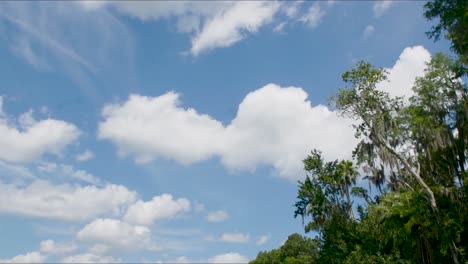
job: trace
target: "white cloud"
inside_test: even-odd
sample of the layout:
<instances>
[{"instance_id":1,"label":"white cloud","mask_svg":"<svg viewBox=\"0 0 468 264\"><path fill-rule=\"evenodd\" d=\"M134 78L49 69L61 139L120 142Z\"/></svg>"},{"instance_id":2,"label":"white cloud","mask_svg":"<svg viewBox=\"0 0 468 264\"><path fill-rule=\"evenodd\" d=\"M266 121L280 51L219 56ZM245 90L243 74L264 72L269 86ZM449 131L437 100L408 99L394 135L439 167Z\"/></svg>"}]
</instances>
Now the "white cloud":
<instances>
[{"instance_id":1,"label":"white cloud","mask_svg":"<svg viewBox=\"0 0 468 264\"><path fill-rule=\"evenodd\" d=\"M83 241L94 242L119 248L144 248L148 246L150 242L151 231L148 227L136 225L134 226L116 219L103 219L99 218L88 224L81 230L77 234L77 239Z\"/></svg>"},{"instance_id":2,"label":"white cloud","mask_svg":"<svg viewBox=\"0 0 468 264\"><path fill-rule=\"evenodd\" d=\"M325 14L325 12L321 10L320 5L316 3L309 7L308 12L298 20L305 24L311 28L314 28L318 26L321 21L321 20Z\"/></svg>"},{"instance_id":3,"label":"white cloud","mask_svg":"<svg viewBox=\"0 0 468 264\"><path fill-rule=\"evenodd\" d=\"M176 217L186 212L190 211L191 207L190 201L184 198L180 198L176 200L169 194L162 194L162 195L153 197L152 201L144 202L140 200L130 206L124 217L125 221L136 224L145 225L151 225L156 221L164 219L168 219Z\"/></svg>"},{"instance_id":4,"label":"white cloud","mask_svg":"<svg viewBox=\"0 0 468 264\"><path fill-rule=\"evenodd\" d=\"M300 6L301 6L304 1L293 1L290 5L284 6L284 8L282 10L289 18L293 18L297 16L299 13Z\"/></svg>"},{"instance_id":5,"label":"white cloud","mask_svg":"<svg viewBox=\"0 0 468 264\"><path fill-rule=\"evenodd\" d=\"M270 238L270 235L264 235L260 236L256 242L257 245L262 245L266 243Z\"/></svg>"},{"instance_id":6,"label":"white cloud","mask_svg":"<svg viewBox=\"0 0 468 264\"><path fill-rule=\"evenodd\" d=\"M108 6L112 6L121 13L136 17L144 21L175 18L178 31L192 35L192 46L190 50L191 54L196 56L203 52L216 48L231 46L233 44L244 38L247 33L254 33L261 27L271 22L274 15L279 9L281 4L276 2L218 1L167 1L141 2L135 1L111 2L101 3L97 4L93 2L84 1L81 3L85 10L96 10Z\"/></svg>"},{"instance_id":7,"label":"white cloud","mask_svg":"<svg viewBox=\"0 0 468 264\"><path fill-rule=\"evenodd\" d=\"M279 33L283 33L284 28L287 24L287 22L282 22L280 23L274 27L273 31Z\"/></svg>"},{"instance_id":8,"label":"white cloud","mask_svg":"<svg viewBox=\"0 0 468 264\"><path fill-rule=\"evenodd\" d=\"M61 255L73 252L77 249L76 245L72 243L64 243L56 242L53 240L48 239L50 240L45 240L40 242L40 251L43 253L53 255Z\"/></svg>"},{"instance_id":9,"label":"white cloud","mask_svg":"<svg viewBox=\"0 0 468 264\"><path fill-rule=\"evenodd\" d=\"M265 165L273 167L279 176L295 181L304 178L302 161L314 148L322 150L325 159L349 159L357 141L354 137L354 131L351 120L337 116L336 112L323 105L312 106L307 93L300 87L281 87L275 84L269 84L246 95L239 105L237 115L229 124L225 125L209 116L198 113L194 109L181 107L178 94L170 92L158 97L146 97L132 94L125 103L106 105L103 110L104 119L99 125L99 138L111 140L118 148L119 154L126 156L133 156L136 162L148 162L162 158L171 159L185 165L217 157L230 171L243 170L253 171L259 166ZM430 58L429 52L420 46L405 48L396 63L390 70L389 83L383 83L378 86L381 90L389 91L391 95L411 95L411 87L416 76L421 76L427 62Z\"/></svg>"},{"instance_id":10,"label":"white cloud","mask_svg":"<svg viewBox=\"0 0 468 264\"><path fill-rule=\"evenodd\" d=\"M250 239L250 235L248 234L234 232L232 233L223 233L221 236L220 240L225 242L234 243L245 243L249 242Z\"/></svg>"},{"instance_id":11,"label":"white cloud","mask_svg":"<svg viewBox=\"0 0 468 264\"><path fill-rule=\"evenodd\" d=\"M48 118L48 119L37 121L32 117L32 111L22 114L16 122L20 125L14 125L15 121L8 118L1 107L2 97L0 97L0 126L0 160L11 162L30 162L35 160L46 154L52 154L59 155L66 146L76 141L80 133L77 127L67 122Z\"/></svg>"},{"instance_id":12,"label":"white cloud","mask_svg":"<svg viewBox=\"0 0 468 264\"><path fill-rule=\"evenodd\" d=\"M112 140L118 147L119 154L135 156L135 162L147 162L160 158L166 158L175 160L182 164L187 164L208 159L216 155L220 156L224 164L231 170L241 169L255 170L256 166L263 164L273 166L281 176L295 180L303 177L301 160L314 148L321 148L328 158L348 157L352 148L349 144L355 141L350 123L323 105L312 107L307 99L307 93L300 88L292 87L283 88L274 84L269 84L247 95L240 105L236 118L226 127L209 116L200 114L192 109L184 109L178 106L178 95L172 92L153 98L135 95L131 95L126 103L105 106L103 111L104 121L99 124L99 138Z\"/></svg>"},{"instance_id":13,"label":"white cloud","mask_svg":"<svg viewBox=\"0 0 468 264\"><path fill-rule=\"evenodd\" d=\"M424 75L424 71L427 67L426 63L430 61L431 57L430 53L422 46L414 46L405 48L392 68L388 68L389 73L387 82L380 83L377 89L387 92L392 96L405 96L406 100L414 94L412 88L416 77L420 77Z\"/></svg>"},{"instance_id":14,"label":"white cloud","mask_svg":"<svg viewBox=\"0 0 468 264\"><path fill-rule=\"evenodd\" d=\"M83 253L85 254L81 254L70 256L69 256L62 258L61 262L64 263L120 263L121 261L122 260L109 256L101 256L90 253Z\"/></svg>"},{"instance_id":15,"label":"white cloud","mask_svg":"<svg viewBox=\"0 0 468 264\"><path fill-rule=\"evenodd\" d=\"M0 259L0 263L42 263L46 260L46 256L42 255L40 252L35 251L33 252L27 253L23 255L18 255L10 259Z\"/></svg>"},{"instance_id":16,"label":"white cloud","mask_svg":"<svg viewBox=\"0 0 468 264\"><path fill-rule=\"evenodd\" d=\"M176 27L179 32L189 34L191 38L190 54L196 56L217 48L229 47L273 22L276 14L283 13L288 21L295 21L301 12L300 7L303 1L284 2L276 1L112 1L106 2L82 1L81 5L87 10L93 11L110 7L123 14L138 18L143 21L167 19L174 19ZM311 27L317 26L324 14L318 5L314 5L302 16L301 21ZM278 31L282 27L275 29Z\"/></svg>"},{"instance_id":17,"label":"white cloud","mask_svg":"<svg viewBox=\"0 0 468 264\"><path fill-rule=\"evenodd\" d=\"M64 185L55 185L41 180L37 180L25 186L19 186L0 182L0 213L18 214L28 216L58 219L70 221L81 221L93 218L97 216L111 213L109 214L119 215L123 207L134 201L136 197L136 193L129 190L123 186L119 185L109 184L101 188L94 186L83 186L63 184Z\"/></svg>"},{"instance_id":18,"label":"white cloud","mask_svg":"<svg viewBox=\"0 0 468 264\"><path fill-rule=\"evenodd\" d=\"M87 161L94 158L95 156L95 155L92 151L88 150L85 150L84 152L77 155L76 158L77 161Z\"/></svg>"},{"instance_id":19,"label":"white cloud","mask_svg":"<svg viewBox=\"0 0 468 264\"><path fill-rule=\"evenodd\" d=\"M158 97L148 97L136 95L131 95L126 103L105 106L102 112L105 120L99 124L98 138L109 139L118 145L120 155L136 155L136 161L142 163L151 161L160 157L166 157L171 158L183 164L188 164L210 158L217 150L219 144L215 135L220 134L223 128L221 123L206 115L200 115L193 109L184 109L179 106L179 95L174 92L170 92Z\"/></svg>"},{"instance_id":20,"label":"white cloud","mask_svg":"<svg viewBox=\"0 0 468 264\"><path fill-rule=\"evenodd\" d=\"M308 95L303 89L295 87L283 88L274 84L269 84L248 94L240 104L237 115L226 128L223 152L221 158L223 163L229 168L235 170L241 169L253 171L259 165L270 165L274 167L279 175L293 180L302 179L304 175L302 161L313 148L321 149L326 159L345 158L349 157L355 141L349 120L337 116L335 112L329 110L326 106L320 105L312 107L311 102L307 100Z\"/></svg>"},{"instance_id":21,"label":"white cloud","mask_svg":"<svg viewBox=\"0 0 468 264\"><path fill-rule=\"evenodd\" d=\"M192 46L191 51L192 55L196 56L205 51L220 47L227 47L243 39L246 33L254 33L262 26L271 22L274 15L279 9L280 5L278 2L246 1L240 1L234 3L230 8L208 20L199 34L192 39Z\"/></svg>"},{"instance_id":22,"label":"white cloud","mask_svg":"<svg viewBox=\"0 0 468 264\"><path fill-rule=\"evenodd\" d=\"M222 222L230 218L229 214L225 211L220 210L220 211L209 212L207 216L207 220L210 222Z\"/></svg>"},{"instance_id":23,"label":"white cloud","mask_svg":"<svg viewBox=\"0 0 468 264\"><path fill-rule=\"evenodd\" d=\"M394 3L394 1L388 0L378 0L380 1L375 1L373 6L374 16L379 17L383 15Z\"/></svg>"},{"instance_id":24,"label":"white cloud","mask_svg":"<svg viewBox=\"0 0 468 264\"><path fill-rule=\"evenodd\" d=\"M213 263L248 263L249 261L249 259L247 257L243 256L238 253L231 252L225 254L217 255L209 259L210 262Z\"/></svg>"},{"instance_id":25,"label":"white cloud","mask_svg":"<svg viewBox=\"0 0 468 264\"><path fill-rule=\"evenodd\" d=\"M87 172L83 170L76 169L70 165L53 163L49 162L43 162L37 167L39 171L56 174L62 178L64 177L95 185L100 185L102 184L100 179Z\"/></svg>"},{"instance_id":26,"label":"white cloud","mask_svg":"<svg viewBox=\"0 0 468 264\"><path fill-rule=\"evenodd\" d=\"M366 39L368 38L374 33L375 29L373 25L368 25L365 29L363 33L363 38Z\"/></svg>"},{"instance_id":27,"label":"white cloud","mask_svg":"<svg viewBox=\"0 0 468 264\"><path fill-rule=\"evenodd\" d=\"M175 18L178 31L184 33L188 33L192 35L192 46L189 53L196 56L203 52L217 48L230 46L244 38L249 34L257 32L263 26L270 23L274 15L280 10L281 4L277 2L235 1L167 1L141 2L135 1L111 2L95 4L94 2L83 1L82 5L87 10L95 10L107 6L112 6L121 13L136 17L144 21Z\"/></svg>"}]
</instances>

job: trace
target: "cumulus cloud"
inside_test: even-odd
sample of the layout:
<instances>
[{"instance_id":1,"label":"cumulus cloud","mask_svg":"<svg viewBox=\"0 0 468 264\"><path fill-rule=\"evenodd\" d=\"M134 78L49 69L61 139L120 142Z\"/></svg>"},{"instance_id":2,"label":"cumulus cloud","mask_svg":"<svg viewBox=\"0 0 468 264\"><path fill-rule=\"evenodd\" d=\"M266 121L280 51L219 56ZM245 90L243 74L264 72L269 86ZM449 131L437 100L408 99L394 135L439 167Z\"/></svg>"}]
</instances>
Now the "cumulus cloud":
<instances>
[{"instance_id":1,"label":"cumulus cloud","mask_svg":"<svg viewBox=\"0 0 468 264\"><path fill-rule=\"evenodd\" d=\"M375 1L373 5L373 8L374 16L379 17L383 15L395 2L390 0L381 0L379 1Z\"/></svg>"},{"instance_id":2,"label":"cumulus cloud","mask_svg":"<svg viewBox=\"0 0 468 264\"><path fill-rule=\"evenodd\" d=\"M100 243L119 248L138 248L147 246L150 242L151 231L148 227L136 225L132 225L116 219L100 218L88 224L81 230L77 234L77 240Z\"/></svg>"},{"instance_id":3,"label":"cumulus cloud","mask_svg":"<svg viewBox=\"0 0 468 264\"><path fill-rule=\"evenodd\" d=\"M121 261L120 259L109 256L103 256L97 255L90 253L83 253L85 254L81 254L70 256L65 257L61 259L62 264L63 263L120 263Z\"/></svg>"},{"instance_id":4,"label":"cumulus cloud","mask_svg":"<svg viewBox=\"0 0 468 264\"><path fill-rule=\"evenodd\" d=\"M50 240L45 240L40 242L40 252L51 255L61 255L70 253L76 250L77 248L76 244L70 243L62 243L54 241L49 239Z\"/></svg>"},{"instance_id":5,"label":"cumulus cloud","mask_svg":"<svg viewBox=\"0 0 468 264\"><path fill-rule=\"evenodd\" d=\"M392 68L387 68L389 73L387 82L380 83L377 89L387 92L392 96L403 96L407 99L414 94L412 88L416 77L420 77L424 75L424 71L427 66L426 64L431 60L431 56L428 50L427 50L422 46L414 46L405 48Z\"/></svg>"},{"instance_id":6,"label":"cumulus cloud","mask_svg":"<svg viewBox=\"0 0 468 264\"><path fill-rule=\"evenodd\" d=\"M105 106L102 112L105 121L99 124L98 138L109 139L118 146L120 155L134 155L138 163L149 162L160 157L172 158L183 164L188 164L209 158L216 152L219 145L217 137L223 129L222 124L207 115L198 114L194 109L184 109L179 106L179 95L173 92L169 92L159 97L148 97L136 95L131 95L125 104L113 104Z\"/></svg>"},{"instance_id":7,"label":"cumulus cloud","mask_svg":"<svg viewBox=\"0 0 468 264\"><path fill-rule=\"evenodd\" d=\"M207 216L207 220L210 222L222 222L230 218L229 214L225 211L219 210L221 211L217 211L209 212Z\"/></svg>"},{"instance_id":8,"label":"cumulus cloud","mask_svg":"<svg viewBox=\"0 0 468 264\"><path fill-rule=\"evenodd\" d=\"M301 160L314 148L321 148L328 158L348 157L351 149L350 145L354 139L350 122L340 117L323 105L312 107L311 102L307 100L307 94L303 89L295 87L283 87L273 84L269 84L247 95L239 106L237 115L228 126L224 126L218 121L207 115L200 114L192 109L185 109L179 106L178 95L172 92L153 98L136 95L131 95L126 103L106 105L103 110L104 121L99 124L99 138L111 140L118 148L120 154L134 156L136 162L147 162L162 158L172 159L182 164L189 164L216 156L220 156L223 164L231 170L254 170L259 165L272 165L281 176L295 180L303 177Z\"/></svg>"},{"instance_id":9,"label":"cumulus cloud","mask_svg":"<svg viewBox=\"0 0 468 264\"><path fill-rule=\"evenodd\" d=\"M233 233L223 233L221 236L220 240L225 242L232 243L245 243L249 242L250 239L250 235L248 234L241 233L235 232L231 232Z\"/></svg>"},{"instance_id":10,"label":"cumulus cloud","mask_svg":"<svg viewBox=\"0 0 468 264\"><path fill-rule=\"evenodd\" d=\"M76 158L77 161L87 161L94 158L94 156L95 156L93 152L89 150L85 150L84 152L77 155Z\"/></svg>"},{"instance_id":11,"label":"cumulus cloud","mask_svg":"<svg viewBox=\"0 0 468 264\"><path fill-rule=\"evenodd\" d=\"M37 180L24 186L21 186L0 182L0 213L15 214L36 217L40 217L64 220L69 221L81 221L93 218L100 215L107 214L111 214L118 215L125 206L133 202L136 198L136 193L120 185L109 184L103 187L70 185L66 184L56 185L41 180Z\"/></svg>"},{"instance_id":12,"label":"cumulus cloud","mask_svg":"<svg viewBox=\"0 0 468 264\"><path fill-rule=\"evenodd\" d=\"M0 160L11 162L30 162L35 160L46 154L53 154L57 155L61 153L66 146L76 141L80 133L79 129L74 125L61 120L56 120L50 118L38 121L33 118L31 111L23 114L15 120L14 118L10 118L3 112L2 105L3 98L0 96Z\"/></svg>"},{"instance_id":13,"label":"cumulus cloud","mask_svg":"<svg viewBox=\"0 0 468 264\"><path fill-rule=\"evenodd\" d=\"M257 245L262 245L266 243L270 238L270 235L264 235L260 236L256 242Z\"/></svg>"},{"instance_id":14,"label":"cumulus cloud","mask_svg":"<svg viewBox=\"0 0 468 264\"><path fill-rule=\"evenodd\" d=\"M214 263L248 263L249 261L250 260L246 257L237 253L232 252L224 254L218 255L217 255L209 259L209 262Z\"/></svg>"},{"instance_id":15,"label":"cumulus cloud","mask_svg":"<svg viewBox=\"0 0 468 264\"><path fill-rule=\"evenodd\" d=\"M46 260L46 256L43 255L39 252L35 251L33 252L27 253L23 255L18 255L10 259L0 259L0 262L3 263L42 263Z\"/></svg>"},{"instance_id":16,"label":"cumulus cloud","mask_svg":"<svg viewBox=\"0 0 468 264\"><path fill-rule=\"evenodd\" d=\"M269 84L248 94L239 105L236 117L227 126L207 115L199 113L195 109L181 107L178 93L170 92L157 97L148 97L132 94L126 102L107 105L103 108L103 120L99 125L99 138L110 140L117 146L119 153L124 156L132 156L136 162L149 162L162 158L174 160L185 165L217 157L230 171L243 170L254 171L257 167L263 165L272 166L279 176L295 181L304 177L301 160L314 148L322 150L325 159L349 159L357 141L354 137L354 131L351 120L338 116L336 112L323 105L312 106L307 93L300 87L284 87L274 84ZM421 46L405 48L393 67L389 69L389 82L379 84L378 88L388 92L392 95L410 95L415 77L422 75L426 63L430 58L429 52Z\"/></svg>"},{"instance_id":17,"label":"cumulus cloud","mask_svg":"<svg viewBox=\"0 0 468 264\"><path fill-rule=\"evenodd\" d=\"M144 225L148 226L153 224L156 221L164 219L168 219L176 217L186 212L190 211L191 207L190 201L184 198L173 199L172 195L168 194L162 194L162 195L153 197L152 201L144 202L140 200L130 206L129 207L124 217L125 221L136 224Z\"/></svg>"}]
</instances>

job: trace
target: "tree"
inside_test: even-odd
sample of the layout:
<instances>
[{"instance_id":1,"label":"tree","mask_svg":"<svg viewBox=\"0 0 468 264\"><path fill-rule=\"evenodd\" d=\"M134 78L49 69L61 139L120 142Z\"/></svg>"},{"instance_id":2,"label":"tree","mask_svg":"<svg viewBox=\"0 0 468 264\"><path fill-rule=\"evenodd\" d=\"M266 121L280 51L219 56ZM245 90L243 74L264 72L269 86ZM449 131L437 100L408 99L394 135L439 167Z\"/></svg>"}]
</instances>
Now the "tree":
<instances>
[{"instance_id":1,"label":"tree","mask_svg":"<svg viewBox=\"0 0 468 264\"><path fill-rule=\"evenodd\" d=\"M299 234L295 233L290 235L284 244L278 249L274 249L270 251L259 252L255 260L253 260L249 263L254 264L274 264L279 263L292 264L313 263L317 263L316 261L318 257L318 242L310 238L304 237Z\"/></svg>"},{"instance_id":2,"label":"tree","mask_svg":"<svg viewBox=\"0 0 468 264\"><path fill-rule=\"evenodd\" d=\"M426 3L424 7L425 9L424 15L428 20L439 19L439 24L435 25L427 33L428 36L436 41L439 39L442 32L446 32L445 37L452 42L452 50L458 54L465 65L464 74L466 74L466 66L468 63L468 2L465 0L434 0Z\"/></svg>"},{"instance_id":3,"label":"tree","mask_svg":"<svg viewBox=\"0 0 468 264\"><path fill-rule=\"evenodd\" d=\"M387 73L383 68L375 68L368 63L360 61L355 68L343 73L343 79L348 87L339 91L338 95L334 98L334 102L340 113L357 121L356 130L356 137L361 140L354 153L360 163L366 165L374 174L379 173L390 180L391 191L423 193L437 223L441 227L440 234L448 247L454 263L459 263L459 250L456 245L453 236L457 231L456 225L452 225L449 220L443 218L438 203L440 189L452 188L454 191L453 176L458 175L463 179L466 148L467 111L466 90L451 72L453 64L441 55L436 55L434 60L430 63L424 77L418 80L414 89L416 94L411 99L411 105L407 107L403 104L402 98L392 98L386 93L378 90L376 84L387 80ZM447 159L448 165L435 166L435 162L440 161L442 157ZM455 137L453 132L455 128L460 128L463 132L462 139L460 133ZM433 168L439 168L440 174L434 174ZM452 171L457 173L447 173Z\"/></svg>"},{"instance_id":4,"label":"tree","mask_svg":"<svg viewBox=\"0 0 468 264\"><path fill-rule=\"evenodd\" d=\"M305 169L309 174L306 178L304 182L299 182L298 200L296 205L295 217L300 216L304 219L309 216L313 219L305 227L305 232L316 231L320 233L325 229L332 219L345 218L351 217L354 221L354 216L352 213L352 204L349 195L349 189L355 182L357 173L351 161L337 161L325 162L321 156L321 152L317 150L313 150L309 156L303 161Z\"/></svg>"}]
</instances>

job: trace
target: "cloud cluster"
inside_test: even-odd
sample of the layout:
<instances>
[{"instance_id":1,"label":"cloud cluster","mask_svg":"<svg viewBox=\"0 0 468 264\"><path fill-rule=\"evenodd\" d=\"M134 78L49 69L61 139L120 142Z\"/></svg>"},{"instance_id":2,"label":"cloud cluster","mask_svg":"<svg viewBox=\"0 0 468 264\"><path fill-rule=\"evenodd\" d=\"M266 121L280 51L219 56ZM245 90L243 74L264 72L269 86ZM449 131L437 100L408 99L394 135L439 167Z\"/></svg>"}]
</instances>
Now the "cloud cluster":
<instances>
[{"instance_id":1,"label":"cloud cluster","mask_svg":"<svg viewBox=\"0 0 468 264\"><path fill-rule=\"evenodd\" d=\"M99 138L109 140L116 144L121 155L134 157L136 162L149 162L161 158L171 159L185 165L219 156L226 167L232 170L254 170L259 165L271 165L278 171L279 175L293 179L303 178L301 161L312 148L322 149L328 158L347 157L353 140L353 135L349 121L337 116L335 112L322 105L312 107L305 90L295 87L283 87L273 84L269 84L245 96L239 107L237 115L227 126L207 115L201 114L191 108L185 109L180 106L179 95L171 91L158 97L149 97L132 94L127 101L121 104L111 104L104 107L103 112L104 121L99 124Z\"/></svg>"},{"instance_id":2,"label":"cloud cluster","mask_svg":"<svg viewBox=\"0 0 468 264\"><path fill-rule=\"evenodd\" d=\"M322 150L325 159L349 159L356 142L351 120L338 116L336 112L323 105L313 106L304 89L297 87L284 87L274 84L269 84L246 95L239 105L236 117L226 125L208 115L199 113L195 109L182 107L177 93L171 92L155 97L132 95L125 102L106 105L102 112L104 120L99 123L99 138L109 140L117 146L120 155L133 157L136 162L144 163L163 158L174 160L185 165L217 157L230 170L243 170L254 171L258 166L265 165L274 167L278 175L295 181L304 177L301 160L314 148ZM406 47L393 67L389 69L389 81L380 84L377 88L388 92L393 96L411 95L411 89L415 78L422 75L430 56L429 52L422 46Z\"/></svg>"},{"instance_id":3,"label":"cloud cluster","mask_svg":"<svg viewBox=\"0 0 468 264\"><path fill-rule=\"evenodd\" d=\"M0 95L0 160L8 162L30 162L35 160L46 154L53 154L58 155L69 145L77 140L80 134L79 129L74 125L61 120L52 119L50 118L38 121L33 118L32 111L27 112L23 114L16 119L9 117L3 111L3 99Z\"/></svg>"},{"instance_id":4,"label":"cloud cluster","mask_svg":"<svg viewBox=\"0 0 468 264\"><path fill-rule=\"evenodd\" d=\"M91 219L104 214L109 214L118 215L125 207L136 199L136 193L120 185L109 184L103 187L97 187L92 185L82 186L65 184L59 185L55 185L43 180L37 180L24 186L0 182L0 213L5 213L64 220L69 221L82 221Z\"/></svg>"},{"instance_id":5,"label":"cloud cluster","mask_svg":"<svg viewBox=\"0 0 468 264\"><path fill-rule=\"evenodd\" d=\"M81 5L87 10L91 11L106 8L114 9L123 14L138 18L144 21L166 19L174 19L179 32L191 34L191 43L190 54L196 56L216 48L228 47L238 42L247 36L257 32L263 27L272 23L279 14L285 14L288 21L292 22L299 21L312 28L317 26L324 15L319 4L313 4L303 15L298 7L302 2L256 1L162 1L149 2L129 1L81 1Z\"/></svg>"},{"instance_id":6,"label":"cloud cluster","mask_svg":"<svg viewBox=\"0 0 468 264\"><path fill-rule=\"evenodd\" d=\"M34 251L35 252L30 252L22 255L18 255L10 259L0 259L0 263L42 263L46 260L46 256L42 255L40 252Z\"/></svg>"}]
</instances>

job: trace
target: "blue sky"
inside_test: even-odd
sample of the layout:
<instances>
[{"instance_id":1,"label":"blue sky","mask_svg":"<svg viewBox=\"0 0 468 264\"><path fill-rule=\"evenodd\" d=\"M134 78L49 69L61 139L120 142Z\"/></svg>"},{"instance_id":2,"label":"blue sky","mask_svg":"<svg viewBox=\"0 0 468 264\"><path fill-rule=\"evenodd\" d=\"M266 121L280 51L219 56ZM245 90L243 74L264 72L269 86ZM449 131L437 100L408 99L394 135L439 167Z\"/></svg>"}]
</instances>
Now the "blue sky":
<instances>
[{"instance_id":1,"label":"blue sky","mask_svg":"<svg viewBox=\"0 0 468 264\"><path fill-rule=\"evenodd\" d=\"M449 52L449 44L444 40L434 43L423 34L432 25L423 18L423 1L397 1L239 2L179 1L135 2L78 1L74 2L0 2L0 202L0 261L8 262L245 262L255 257L258 251L278 247L294 232L304 233L301 220L293 218L297 181L305 178L300 162L312 149L319 148L327 159L350 158L355 142L350 120L338 116L326 102L342 85L340 75L361 58L389 70L389 81L378 86L392 95L410 96L413 80L424 73L425 64L435 52Z\"/></svg>"}]
</instances>

